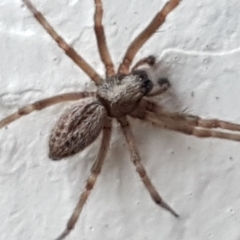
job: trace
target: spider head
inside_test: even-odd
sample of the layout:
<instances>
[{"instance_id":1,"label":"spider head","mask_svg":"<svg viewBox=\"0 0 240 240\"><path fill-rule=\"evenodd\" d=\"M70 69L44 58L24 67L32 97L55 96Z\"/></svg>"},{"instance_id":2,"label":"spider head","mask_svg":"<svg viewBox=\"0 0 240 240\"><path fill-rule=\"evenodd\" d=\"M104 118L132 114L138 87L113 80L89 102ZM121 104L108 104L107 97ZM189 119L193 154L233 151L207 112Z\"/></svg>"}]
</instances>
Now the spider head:
<instances>
[{"instance_id":1,"label":"spider head","mask_svg":"<svg viewBox=\"0 0 240 240\"><path fill-rule=\"evenodd\" d=\"M128 114L134 110L141 99L151 91L153 87L153 83L148 77L147 73L142 70L137 70L127 75L116 75L110 78L105 79L98 87L97 95L100 102L104 105L107 110L109 116L114 117L120 117L124 116Z\"/></svg>"},{"instance_id":2,"label":"spider head","mask_svg":"<svg viewBox=\"0 0 240 240\"><path fill-rule=\"evenodd\" d=\"M132 72L133 76L136 76L136 81L140 83L140 88L144 95L146 95L151 91L153 87L153 83L152 82L148 77L147 73L143 70L136 70Z\"/></svg>"}]
</instances>

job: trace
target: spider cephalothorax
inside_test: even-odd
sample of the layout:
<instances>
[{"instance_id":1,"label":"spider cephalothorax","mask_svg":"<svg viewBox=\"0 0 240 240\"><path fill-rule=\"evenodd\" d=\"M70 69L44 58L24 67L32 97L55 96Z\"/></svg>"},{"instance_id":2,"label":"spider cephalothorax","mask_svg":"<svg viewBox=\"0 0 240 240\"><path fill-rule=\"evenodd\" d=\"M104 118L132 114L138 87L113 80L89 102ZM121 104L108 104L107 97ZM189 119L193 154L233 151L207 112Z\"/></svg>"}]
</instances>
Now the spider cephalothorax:
<instances>
[{"instance_id":1,"label":"spider cephalothorax","mask_svg":"<svg viewBox=\"0 0 240 240\"><path fill-rule=\"evenodd\" d=\"M38 11L29 0L22 0L34 15L39 22L50 35L65 52L97 85L97 92L75 92L62 94L38 101L20 109L16 112L0 121L0 128L1 128L25 115L30 113L35 110L40 110L58 103L69 101L78 101L64 112L56 124L51 133L49 143L49 157L54 160L62 159L77 153L82 150L94 141L102 130L102 138L100 148L96 159L91 169L91 173L87 180L86 186L67 224L66 228L56 240L61 240L65 238L74 227L79 217L85 203L93 188L99 174L100 174L110 142L112 126L112 118L116 119L120 125L128 146L131 155L131 159L141 179L154 202L177 217L178 215L162 198L157 191L148 176L142 164L139 152L134 140L134 137L129 124L128 117L137 118L154 124L160 127L190 135L190 134L198 137L212 137L240 141L240 134L214 129L215 128L234 131L240 131L240 125L215 119L203 119L199 117L181 113L172 113L155 103L146 98L158 95L166 91L171 85L166 78L160 78L155 85L151 81L145 71L141 70L137 70L140 65L147 64L152 67L155 63L155 58L151 56L140 60L130 69L133 60L137 52L164 22L168 14L178 5L181 0L169 0L157 14L150 23L133 41L128 48L120 65L116 74L113 64L107 45L102 20L103 12L101 0L94 0L95 6L94 27L100 56L105 66L106 72L105 80L70 46L65 41L53 28L39 11Z\"/></svg>"},{"instance_id":2,"label":"spider cephalothorax","mask_svg":"<svg viewBox=\"0 0 240 240\"><path fill-rule=\"evenodd\" d=\"M152 81L148 77L146 72L142 70L135 70L132 74L126 75L116 75L107 79L102 81L98 86L97 97L106 109L109 117L120 118L118 117L123 117L130 113L134 110L141 99L149 93L152 89L153 85Z\"/></svg>"}]
</instances>

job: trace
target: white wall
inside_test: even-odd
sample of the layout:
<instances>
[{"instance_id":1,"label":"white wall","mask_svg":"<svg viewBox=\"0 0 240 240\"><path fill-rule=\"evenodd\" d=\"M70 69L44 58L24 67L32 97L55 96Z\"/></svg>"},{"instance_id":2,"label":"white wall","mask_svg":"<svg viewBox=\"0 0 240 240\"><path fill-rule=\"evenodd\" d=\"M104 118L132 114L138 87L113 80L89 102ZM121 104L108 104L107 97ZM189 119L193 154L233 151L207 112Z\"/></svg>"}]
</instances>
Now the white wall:
<instances>
[{"instance_id":1,"label":"white wall","mask_svg":"<svg viewBox=\"0 0 240 240\"><path fill-rule=\"evenodd\" d=\"M127 148L119 128L115 126L110 150L103 171L75 229L68 238L85 240L100 239L179 240L222 239L235 240L240 238L239 222L240 218L240 144L235 142L211 139L201 139L159 129L137 121L131 121L143 162L153 182L166 201L180 214L181 218L176 219L153 203L130 162ZM167 76L172 84L172 90L159 99L172 109L208 117L215 117L240 123L240 29L239 0L204 0L198 1L182 0L181 4L168 18L166 22L139 52L136 59L152 54L156 54L161 61L160 76ZM23 240L54 239L65 227L66 222L72 211L84 186L99 145L99 141L73 158L59 162L51 162L48 158L47 142L50 129L69 103L65 103L28 116L0 130L0 239ZM30 102L64 92L88 90L93 90L94 86L83 72L69 60L39 25L20 0L0 0L0 118L4 117ZM35 4L56 28L89 62L100 74L104 75L104 69L98 55L93 29L93 18L94 8L93 1L59 0L46 1L34 0ZM110 51L116 65L120 63L121 58L131 40L142 30L166 1L152 0L133 1L124 0L118 1L104 0L104 23Z\"/></svg>"}]
</instances>

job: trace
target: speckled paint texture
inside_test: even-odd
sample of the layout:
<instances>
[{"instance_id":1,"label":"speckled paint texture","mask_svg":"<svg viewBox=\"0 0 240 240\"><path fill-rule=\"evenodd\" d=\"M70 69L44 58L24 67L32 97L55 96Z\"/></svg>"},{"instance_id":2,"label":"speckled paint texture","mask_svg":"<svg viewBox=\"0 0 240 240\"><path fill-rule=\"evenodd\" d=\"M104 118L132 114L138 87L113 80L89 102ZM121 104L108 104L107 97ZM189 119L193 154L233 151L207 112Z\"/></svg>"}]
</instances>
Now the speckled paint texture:
<instances>
[{"instance_id":1,"label":"speckled paint texture","mask_svg":"<svg viewBox=\"0 0 240 240\"><path fill-rule=\"evenodd\" d=\"M190 240L240 240L240 143L223 140L197 138L160 129L132 119L131 124L142 157L142 161L157 189L168 203L181 215L177 220L167 212L156 206L150 198L132 164L120 129L115 125L110 149L101 175L84 209L75 229L67 239L72 240L124 240ZM165 23L144 46L136 56L136 60L155 53L159 63L157 71L158 75L169 78L173 89L156 100L172 110L182 111L210 118L214 117L240 123L240 0L202 0L198 1L182 0L181 4L170 14ZM26 240L53 239L61 233L84 187L99 146L99 139L91 146L73 158L58 162L53 162L48 159L47 145L50 129L64 110L71 103L64 103L29 115L0 130L0 240ZM36 21L20 0L0 0L0 118L5 117L20 107L37 100L64 92L94 90L94 85L84 73L64 54ZM104 68L99 57L93 29L94 3L88 0L54 0L48 1L32 0L62 36L103 76ZM104 24L109 46L115 65L119 64L129 43L148 23L165 2L164 0L120 1L103 0L104 10Z\"/></svg>"}]
</instances>

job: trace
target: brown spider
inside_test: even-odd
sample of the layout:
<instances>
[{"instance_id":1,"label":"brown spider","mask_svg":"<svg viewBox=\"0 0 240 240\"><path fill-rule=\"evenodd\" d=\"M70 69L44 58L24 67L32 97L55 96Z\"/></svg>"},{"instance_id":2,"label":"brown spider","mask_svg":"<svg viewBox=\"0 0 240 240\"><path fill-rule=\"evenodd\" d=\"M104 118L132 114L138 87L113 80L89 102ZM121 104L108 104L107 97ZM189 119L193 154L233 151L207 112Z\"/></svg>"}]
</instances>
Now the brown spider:
<instances>
[{"instance_id":1,"label":"brown spider","mask_svg":"<svg viewBox=\"0 0 240 240\"><path fill-rule=\"evenodd\" d=\"M95 31L100 55L106 69L106 76L103 80L88 63L71 47L54 30L40 12L39 13L29 0L23 0L38 21L65 52L97 85L97 92L77 92L64 94L41 100L20 109L15 113L7 117L0 121L0 128L1 128L25 115L30 113L35 110L40 110L58 103L77 100L77 102L64 112L51 132L49 143L49 157L53 160L58 160L76 154L95 141L102 130L103 132L100 149L96 160L93 166L84 191L81 195L78 203L64 231L57 239L64 239L74 227L79 217L85 203L101 171L110 142L112 123L112 118L116 118L120 125L127 142L131 156L132 161L145 186L155 203L167 210L176 217L179 215L163 200L155 189L148 176L142 164L127 117L128 116L141 119L154 124L160 127L199 137L212 137L240 141L240 135L224 131L213 130L212 128L218 128L235 131L240 131L240 125L215 119L201 119L200 117L181 113L171 113L147 98L158 95L166 91L170 86L168 79L160 79L155 86L144 70L139 70L138 67L146 64L152 67L155 63L155 58L150 56L140 60L129 70L135 56L138 51L144 44L164 22L168 14L179 4L180 0L170 0L157 14L149 25L135 39L130 45L127 50L123 60L116 74L107 46L104 31L102 24L102 17L103 13L101 0L95 0Z\"/></svg>"}]
</instances>

